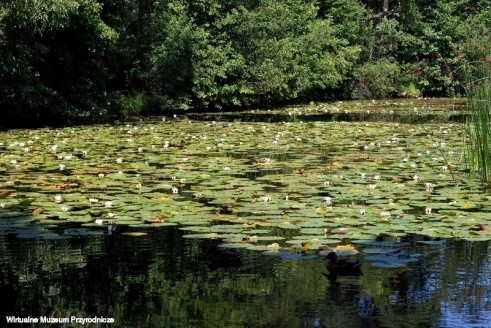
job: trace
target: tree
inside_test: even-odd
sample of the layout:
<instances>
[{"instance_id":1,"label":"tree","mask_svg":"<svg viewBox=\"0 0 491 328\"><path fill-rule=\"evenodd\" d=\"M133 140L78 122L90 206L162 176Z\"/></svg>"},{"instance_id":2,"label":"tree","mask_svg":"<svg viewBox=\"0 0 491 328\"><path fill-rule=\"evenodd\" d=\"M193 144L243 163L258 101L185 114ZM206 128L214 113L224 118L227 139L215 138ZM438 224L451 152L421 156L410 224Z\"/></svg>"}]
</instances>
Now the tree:
<instances>
[{"instance_id":1,"label":"tree","mask_svg":"<svg viewBox=\"0 0 491 328\"><path fill-rule=\"evenodd\" d=\"M3 39L0 45L1 66L0 71L0 109L6 121L16 120L25 123L26 120L48 123L81 117L98 116L104 114L107 74L104 55L106 51L117 38L116 32L100 19L101 6L96 0L48 0L44 1L24 0L7 0L0 5L1 19L1 27Z\"/></svg>"},{"instance_id":2,"label":"tree","mask_svg":"<svg viewBox=\"0 0 491 328\"><path fill-rule=\"evenodd\" d=\"M330 19L323 19L318 17L318 9L313 2L295 0L281 1L262 0L258 2L257 7L251 8L239 7L230 14L227 20L230 36L234 47L244 58L246 65L245 77L248 87L253 91L252 102L260 103L265 102L272 103L289 101L302 97L306 97L320 91L337 86L344 78L346 74L356 61L360 52L360 47L355 45L349 45L348 40L337 37L335 28Z\"/></svg>"}]
</instances>

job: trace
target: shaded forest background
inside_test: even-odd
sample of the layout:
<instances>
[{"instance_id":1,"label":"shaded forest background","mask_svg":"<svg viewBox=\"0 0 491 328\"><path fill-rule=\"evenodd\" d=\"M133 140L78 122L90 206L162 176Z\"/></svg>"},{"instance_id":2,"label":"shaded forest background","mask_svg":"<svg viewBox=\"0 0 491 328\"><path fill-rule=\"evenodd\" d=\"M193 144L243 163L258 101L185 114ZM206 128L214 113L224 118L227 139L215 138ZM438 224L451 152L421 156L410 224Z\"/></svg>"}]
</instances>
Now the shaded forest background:
<instances>
[{"instance_id":1,"label":"shaded forest background","mask_svg":"<svg viewBox=\"0 0 491 328\"><path fill-rule=\"evenodd\" d=\"M458 68L467 63L479 60L491 62L491 4L489 0L450 0L446 1L410 0L195 0L1 0L0 8L0 127L69 124L101 121L109 117L162 114L179 110L216 110L274 106L289 103L301 103L334 99L366 99L392 97L453 96L462 93L465 86Z\"/></svg>"}]
</instances>

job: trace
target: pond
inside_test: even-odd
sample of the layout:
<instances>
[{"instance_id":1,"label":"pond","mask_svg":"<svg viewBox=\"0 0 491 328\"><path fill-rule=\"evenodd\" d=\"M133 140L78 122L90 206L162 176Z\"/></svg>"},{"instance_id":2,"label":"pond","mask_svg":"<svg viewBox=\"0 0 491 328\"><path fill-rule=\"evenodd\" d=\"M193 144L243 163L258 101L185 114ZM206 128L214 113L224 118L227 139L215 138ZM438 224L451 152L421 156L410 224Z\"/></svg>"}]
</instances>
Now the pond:
<instances>
[{"instance_id":1,"label":"pond","mask_svg":"<svg viewBox=\"0 0 491 328\"><path fill-rule=\"evenodd\" d=\"M412 250L423 254L418 261L399 268L383 268L372 266L369 261L363 261L361 277L340 277L333 283L324 277L326 260L321 257L292 258L271 256L248 250L239 250L240 262L220 263L208 252L216 243L200 239L184 239L182 231L174 227L149 230L147 236L135 237L118 234L80 237L61 240L25 239L9 236L0 238L1 258L0 262L1 302L0 311L3 319L7 315L56 318L85 317L115 318L110 327L488 327L491 320L491 250L488 242L447 242L442 245L413 245Z\"/></svg>"},{"instance_id":2,"label":"pond","mask_svg":"<svg viewBox=\"0 0 491 328\"><path fill-rule=\"evenodd\" d=\"M356 321L361 326L424 326L447 327L469 325L484 327L491 318L490 246L491 204L490 186L468 176L465 166L461 101L456 100L424 99L420 100L331 103L243 113L217 113L166 117L152 120L54 129L14 130L0 133L0 235L1 287L10 301L2 306L4 314L25 317L114 317L113 327L249 326L342 327ZM363 276L326 279L326 255L331 252L361 261Z\"/></svg>"}]
</instances>

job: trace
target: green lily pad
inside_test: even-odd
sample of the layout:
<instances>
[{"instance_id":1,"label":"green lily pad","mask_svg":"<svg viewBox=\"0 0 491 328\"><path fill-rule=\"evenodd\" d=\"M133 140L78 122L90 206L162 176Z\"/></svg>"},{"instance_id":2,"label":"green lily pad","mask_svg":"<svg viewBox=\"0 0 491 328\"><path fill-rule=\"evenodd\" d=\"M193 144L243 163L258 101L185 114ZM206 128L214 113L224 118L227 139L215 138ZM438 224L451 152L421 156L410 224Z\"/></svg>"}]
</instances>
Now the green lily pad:
<instances>
[{"instance_id":1,"label":"green lily pad","mask_svg":"<svg viewBox=\"0 0 491 328\"><path fill-rule=\"evenodd\" d=\"M490 225L491 206L483 184L463 178L467 175L460 157L462 136L460 127L442 120L438 123L410 124L383 122L318 122L281 124L260 122L209 122L183 119L170 122L148 122L124 125L85 126L76 128L36 129L36 139L25 153L18 140L25 140L25 130L1 132L4 145L0 159L0 234L13 233L29 236L60 236L50 231L67 223L82 224L81 228L70 230L69 236L104 231L95 220L112 221L117 225L162 229L169 225L178 225L189 238L216 238L227 244L239 243L244 236L257 236L257 242L244 242L250 249L263 250L268 242L285 239L290 248L279 248L290 252L337 244L348 240L368 249L379 248L377 255L408 244L380 240L380 236L390 241L409 234L442 239L488 240L488 234L478 230L480 224ZM445 160L428 144L428 133L437 141L446 143ZM351 113L366 112L361 103L343 103L342 107ZM388 104L387 112L402 113L413 109ZM297 115L310 115L308 111L299 107L286 110ZM441 109L418 106L423 112L445 114ZM322 104L335 114L334 104ZM452 164L452 172L445 171L442 166ZM444 135L438 131L443 130L453 132Z\"/></svg>"}]
</instances>

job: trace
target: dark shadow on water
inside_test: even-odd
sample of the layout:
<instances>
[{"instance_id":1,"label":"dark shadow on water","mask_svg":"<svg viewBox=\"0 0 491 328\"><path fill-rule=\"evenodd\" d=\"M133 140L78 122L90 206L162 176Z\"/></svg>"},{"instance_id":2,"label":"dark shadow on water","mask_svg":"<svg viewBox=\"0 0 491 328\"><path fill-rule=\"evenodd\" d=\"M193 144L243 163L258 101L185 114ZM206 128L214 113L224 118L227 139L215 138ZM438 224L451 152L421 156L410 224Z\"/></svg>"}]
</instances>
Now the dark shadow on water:
<instances>
[{"instance_id":1,"label":"dark shadow on water","mask_svg":"<svg viewBox=\"0 0 491 328\"><path fill-rule=\"evenodd\" d=\"M242 257L240 253L235 251L228 251L221 249L216 245L210 245L210 246L206 254L207 265L211 270L215 270L219 268L239 268L242 264Z\"/></svg>"},{"instance_id":2,"label":"dark shadow on water","mask_svg":"<svg viewBox=\"0 0 491 328\"><path fill-rule=\"evenodd\" d=\"M245 112L238 112L234 113L225 113L215 114L211 113L205 114L190 114L186 116L190 119L201 121L227 121L231 122L235 121L248 122L265 122L270 123L293 122L301 121L304 122L337 122L341 121L346 122L393 122L411 124L420 124L434 122L440 122L444 121L448 122L461 123L465 121L466 115L463 113L449 115L423 114L414 115L397 113L399 114L373 113L369 115L362 113L355 112L351 113L324 113L304 115L284 115L276 113L260 112L252 114Z\"/></svg>"},{"instance_id":3,"label":"dark shadow on water","mask_svg":"<svg viewBox=\"0 0 491 328\"><path fill-rule=\"evenodd\" d=\"M484 242L449 242L445 245L426 245L412 244L406 248L423 255L418 261L396 268L374 267L364 254L357 257L363 264L363 275L344 275L334 272L336 279L326 279L326 258L320 256L309 260L285 259L242 249L234 250L217 247L218 240L182 239L183 232L173 227L149 230L147 236L136 237L117 234L92 236L59 240L19 239L12 236L0 236L0 326L4 325L5 315L64 317L74 315L84 317L102 316L115 318L115 323L109 327L462 327L471 324L484 327L490 320L489 301L491 294L491 244Z\"/></svg>"}]
</instances>

